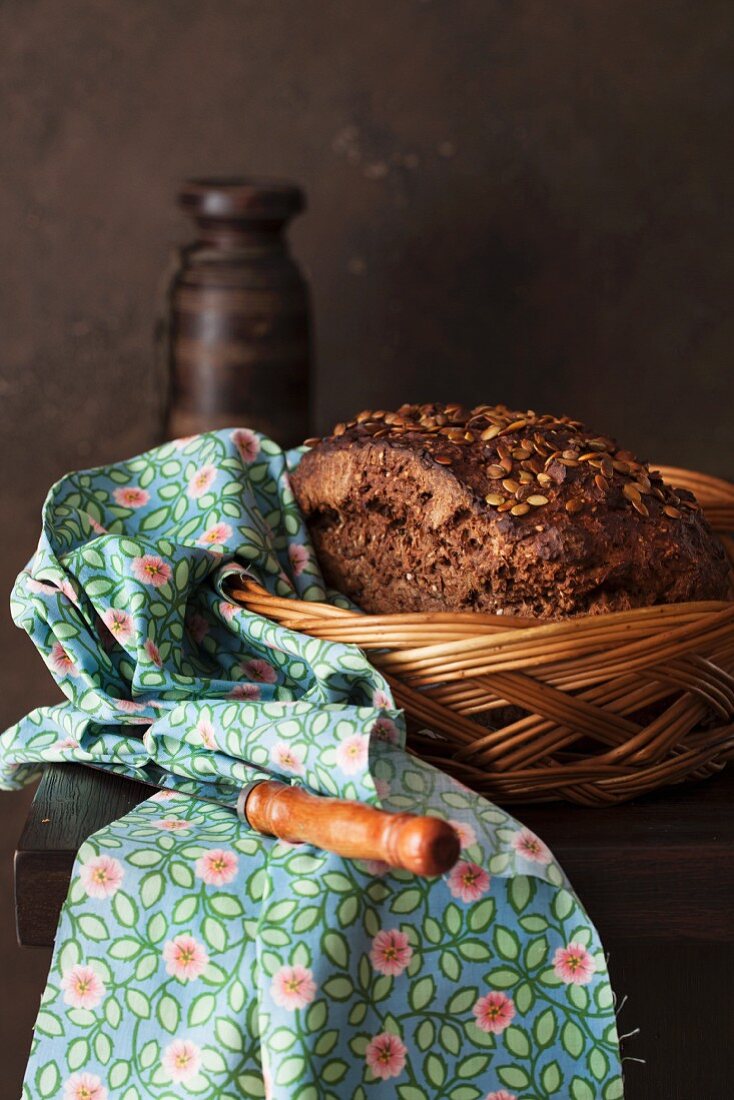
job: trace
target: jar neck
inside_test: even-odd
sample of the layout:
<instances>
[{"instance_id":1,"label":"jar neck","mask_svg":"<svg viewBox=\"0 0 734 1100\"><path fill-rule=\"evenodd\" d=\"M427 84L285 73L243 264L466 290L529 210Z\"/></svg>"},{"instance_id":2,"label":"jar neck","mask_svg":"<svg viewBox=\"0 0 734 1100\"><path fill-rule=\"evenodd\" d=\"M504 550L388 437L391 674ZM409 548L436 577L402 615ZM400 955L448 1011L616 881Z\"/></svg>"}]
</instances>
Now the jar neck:
<instances>
[{"instance_id":1,"label":"jar neck","mask_svg":"<svg viewBox=\"0 0 734 1100\"><path fill-rule=\"evenodd\" d=\"M287 220L238 220L196 218L197 231L196 242L197 246L226 250L274 250L287 251L287 246L283 231Z\"/></svg>"}]
</instances>

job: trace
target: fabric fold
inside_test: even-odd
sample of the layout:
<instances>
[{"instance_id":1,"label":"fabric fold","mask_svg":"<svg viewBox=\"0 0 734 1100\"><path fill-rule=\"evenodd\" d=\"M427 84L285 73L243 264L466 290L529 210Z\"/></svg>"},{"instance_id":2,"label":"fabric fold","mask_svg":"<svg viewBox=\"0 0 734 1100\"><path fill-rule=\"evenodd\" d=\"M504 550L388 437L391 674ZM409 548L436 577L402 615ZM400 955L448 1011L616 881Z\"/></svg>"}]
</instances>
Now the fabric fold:
<instances>
[{"instance_id":1,"label":"fabric fold","mask_svg":"<svg viewBox=\"0 0 734 1100\"><path fill-rule=\"evenodd\" d=\"M46 500L39 551L15 584L13 618L31 635L67 699L59 705L34 711L0 738L0 785L9 788L31 780L46 763L71 759L128 773L153 761L177 790L164 790L89 839L78 855L36 1031L23 1096L89 1100L170 1100L174 1097L380 1098L473 1100L546 1097L616 1100L622 1088L613 999L599 937L547 846L512 817L405 750L405 724L386 682L358 648L303 636L244 610L227 598L226 579L246 571L276 595L346 602L326 589L288 482L289 456L258 433L237 429L177 441L128 462L71 475L55 485ZM322 793L450 819L462 838L462 858L448 876L430 880L256 835L233 811L233 790L269 775Z\"/></svg>"}]
</instances>

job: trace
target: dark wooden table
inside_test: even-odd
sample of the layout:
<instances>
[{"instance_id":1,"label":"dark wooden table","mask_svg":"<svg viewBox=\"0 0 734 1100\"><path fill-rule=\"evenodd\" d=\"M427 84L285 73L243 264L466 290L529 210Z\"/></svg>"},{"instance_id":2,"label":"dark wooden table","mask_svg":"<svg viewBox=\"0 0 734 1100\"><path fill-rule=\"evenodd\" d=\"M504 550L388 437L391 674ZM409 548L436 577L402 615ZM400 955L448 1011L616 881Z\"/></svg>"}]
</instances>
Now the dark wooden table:
<instances>
[{"instance_id":1,"label":"dark wooden table","mask_svg":"<svg viewBox=\"0 0 734 1100\"><path fill-rule=\"evenodd\" d=\"M561 804L509 808L550 845L564 867L599 930L610 957L611 978L619 995L628 998L619 1018L621 1034L640 1027L640 1034L625 1042L624 1055L645 1060L645 1065L626 1061L627 1100L718 1100L734 1096L734 999L731 992L734 965L734 767L712 780L673 788L620 807L592 810ZM50 767L41 783L17 849L15 871L18 938L22 944L47 946L52 942L76 852L87 835L130 810L149 793L142 785L72 765Z\"/></svg>"}]
</instances>

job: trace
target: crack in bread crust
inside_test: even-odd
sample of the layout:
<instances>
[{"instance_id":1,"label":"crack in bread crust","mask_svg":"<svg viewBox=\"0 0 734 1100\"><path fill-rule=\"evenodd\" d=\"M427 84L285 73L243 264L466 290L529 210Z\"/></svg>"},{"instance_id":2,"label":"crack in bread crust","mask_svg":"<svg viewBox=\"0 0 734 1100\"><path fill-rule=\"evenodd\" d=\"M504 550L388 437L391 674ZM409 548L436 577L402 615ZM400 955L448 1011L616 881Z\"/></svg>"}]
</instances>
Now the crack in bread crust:
<instances>
[{"instance_id":1,"label":"crack in bread crust","mask_svg":"<svg viewBox=\"0 0 734 1100\"><path fill-rule=\"evenodd\" d=\"M397 413L366 413L336 430L306 453L291 479L327 581L369 612L472 610L551 618L626 609L650 604L726 598L730 595L727 557L690 492L667 486L657 474L609 438L588 432L578 421L486 406L467 411L458 406L403 406Z\"/></svg>"}]
</instances>

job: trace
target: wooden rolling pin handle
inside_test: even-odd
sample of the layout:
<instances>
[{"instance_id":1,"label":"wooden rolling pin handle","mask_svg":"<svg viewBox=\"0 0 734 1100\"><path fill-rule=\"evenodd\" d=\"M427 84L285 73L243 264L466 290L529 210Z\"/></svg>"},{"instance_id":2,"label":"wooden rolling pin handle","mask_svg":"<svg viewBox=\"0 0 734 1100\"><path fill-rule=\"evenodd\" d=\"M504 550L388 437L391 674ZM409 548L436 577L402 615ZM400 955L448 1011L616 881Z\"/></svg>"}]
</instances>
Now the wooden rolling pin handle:
<instances>
[{"instance_id":1,"label":"wooden rolling pin handle","mask_svg":"<svg viewBox=\"0 0 734 1100\"><path fill-rule=\"evenodd\" d=\"M259 832L295 843L305 842L348 858L378 860L423 876L436 876L449 870L459 858L460 844L456 830L442 819L405 813L393 814L361 803L313 795L301 788L274 781L262 781L253 787L246 798L244 813L250 825Z\"/></svg>"}]
</instances>

